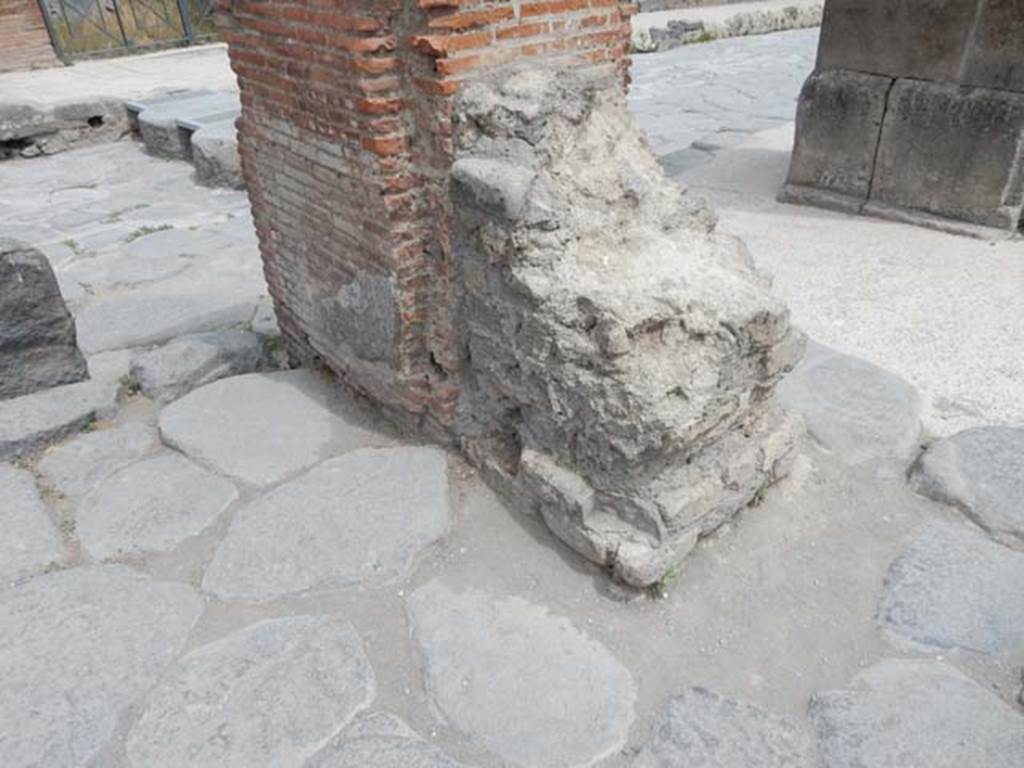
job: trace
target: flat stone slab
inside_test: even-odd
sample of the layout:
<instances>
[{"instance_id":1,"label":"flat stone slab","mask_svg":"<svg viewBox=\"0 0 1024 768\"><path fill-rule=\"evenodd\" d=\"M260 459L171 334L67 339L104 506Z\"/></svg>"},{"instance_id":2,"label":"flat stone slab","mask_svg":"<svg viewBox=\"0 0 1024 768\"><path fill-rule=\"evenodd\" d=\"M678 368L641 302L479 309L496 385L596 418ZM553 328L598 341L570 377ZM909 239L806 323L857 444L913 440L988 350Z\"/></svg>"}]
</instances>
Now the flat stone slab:
<instances>
[{"instance_id":1,"label":"flat stone slab","mask_svg":"<svg viewBox=\"0 0 1024 768\"><path fill-rule=\"evenodd\" d=\"M1024 764L1024 717L999 698L951 666L937 661L886 659L856 676L848 687L815 694L809 708L824 764L831 768L982 768L1018 768Z\"/></svg>"},{"instance_id":2,"label":"flat stone slab","mask_svg":"<svg viewBox=\"0 0 1024 768\"><path fill-rule=\"evenodd\" d=\"M895 633L922 644L941 647L960 647L981 652L1011 650L1024 646L1024 555L993 542L983 534L961 525L933 522L923 527L914 541L890 566L877 613L879 624Z\"/></svg>"},{"instance_id":3,"label":"flat stone slab","mask_svg":"<svg viewBox=\"0 0 1024 768\"><path fill-rule=\"evenodd\" d=\"M62 547L55 528L50 520L31 473L5 464L0 464L0 531L4 532L0 538L0 586L39 572L62 557Z\"/></svg>"},{"instance_id":4,"label":"flat stone slab","mask_svg":"<svg viewBox=\"0 0 1024 768\"><path fill-rule=\"evenodd\" d=\"M44 453L37 467L44 480L55 490L68 497L80 497L113 472L155 450L160 444L158 433L155 428L142 423L129 423L119 427L82 434L63 444L49 449Z\"/></svg>"},{"instance_id":5,"label":"flat stone slab","mask_svg":"<svg viewBox=\"0 0 1024 768\"><path fill-rule=\"evenodd\" d=\"M239 109L239 96L233 93L213 93L206 95L192 95L179 99L173 99L149 106L138 113L138 126L147 150L153 155L165 157L185 157L188 151L188 137L179 132L178 120L195 119Z\"/></svg>"},{"instance_id":6,"label":"flat stone slab","mask_svg":"<svg viewBox=\"0 0 1024 768\"><path fill-rule=\"evenodd\" d=\"M181 335L209 331L242 325L251 320L255 310L255 300L223 293L168 294L118 294L101 298L86 305L76 317L79 345L88 353L160 344Z\"/></svg>"},{"instance_id":7,"label":"flat stone slab","mask_svg":"<svg viewBox=\"0 0 1024 768\"><path fill-rule=\"evenodd\" d=\"M120 250L127 256L140 261L188 257L209 257L232 245L231 239L217 230L209 228L194 229L186 227L174 227L154 230L130 240Z\"/></svg>"},{"instance_id":8,"label":"flat stone slab","mask_svg":"<svg viewBox=\"0 0 1024 768\"><path fill-rule=\"evenodd\" d=\"M875 459L907 460L916 449L919 441L921 405L917 391L903 379L865 361L835 352L819 345L811 345L803 362L781 382L778 389L780 404L803 417L811 434L826 448L848 463L855 464Z\"/></svg>"},{"instance_id":9,"label":"flat stone slab","mask_svg":"<svg viewBox=\"0 0 1024 768\"><path fill-rule=\"evenodd\" d=\"M24 456L51 442L79 431L98 418L112 415L116 409L120 383L105 370L106 366L98 363L94 365L95 359L89 362L94 377L86 381L45 390L0 402L0 459Z\"/></svg>"},{"instance_id":10,"label":"flat stone slab","mask_svg":"<svg viewBox=\"0 0 1024 768\"><path fill-rule=\"evenodd\" d=\"M7 768L39 767L70 768L86 765L113 734L122 711L142 697L179 653L204 605L193 589L181 584L158 582L122 566L94 566L46 574L0 594L0 721L4 726L0 744L0 763Z\"/></svg>"},{"instance_id":11,"label":"flat stone slab","mask_svg":"<svg viewBox=\"0 0 1024 768\"><path fill-rule=\"evenodd\" d=\"M604 646L577 629L567 619L552 615L545 608L518 597L499 597L473 589L458 591L436 580L414 591L407 604L413 637L422 656L429 695L446 721L511 765L533 768L565 768L591 765L624 746L634 714L635 686L629 673Z\"/></svg>"},{"instance_id":12,"label":"flat stone slab","mask_svg":"<svg viewBox=\"0 0 1024 768\"><path fill-rule=\"evenodd\" d=\"M328 617L298 616L261 621L184 655L146 700L142 716L127 738L127 753L134 766L188 766L218 768L265 766L298 766L372 700L375 693L374 675L359 638L351 627L337 624Z\"/></svg>"},{"instance_id":13,"label":"flat stone slab","mask_svg":"<svg viewBox=\"0 0 1024 768\"><path fill-rule=\"evenodd\" d=\"M937 441L929 446L913 468L910 481L918 492L938 501L959 507L977 523L1004 542L1019 545L1024 544L1024 428L986 427L963 431L950 438Z\"/></svg>"},{"instance_id":14,"label":"flat stone slab","mask_svg":"<svg viewBox=\"0 0 1024 768\"><path fill-rule=\"evenodd\" d=\"M344 420L331 405L335 394L326 378L303 369L264 374L252 374L224 379L200 388L168 406L161 413L159 423L162 439L183 452L221 472L258 486L274 484L326 458L331 449L335 453L379 443L379 437Z\"/></svg>"},{"instance_id":15,"label":"flat stone slab","mask_svg":"<svg viewBox=\"0 0 1024 768\"><path fill-rule=\"evenodd\" d=\"M122 285L127 286L139 285L168 278L180 273L192 265L192 257L181 254L162 254L141 258L134 255L114 252L87 258L79 259L61 270L60 278L63 284L77 290L87 287L93 289Z\"/></svg>"},{"instance_id":16,"label":"flat stone slab","mask_svg":"<svg viewBox=\"0 0 1024 768\"><path fill-rule=\"evenodd\" d=\"M417 555L444 534L448 525L448 485L445 453L437 448L403 447L359 450L322 463L239 510L204 576L203 588L226 600L262 601L288 595L327 590L368 581L388 581L408 575Z\"/></svg>"},{"instance_id":17,"label":"flat stone slab","mask_svg":"<svg viewBox=\"0 0 1024 768\"><path fill-rule=\"evenodd\" d=\"M254 372L265 363L264 339L256 333L239 329L221 331L180 337L159 348L136 355L132 361L130 376L143 394L159 402L170 402L201 386L223 378Z\"/></svg>"},{"instance_id":18,"label":"flat stone slab","mask_svg":"<svg viewBox=\"0 0 1024 768\"><path fill-rule=\"evenodd\" d=\"M77 532L83 546L94 558L102 559L137 553L168 551L207 528L239 495L232 483L199 467L179 454L167 452L138 462L117 471L101 482L83 498L76 511Z\"/></svg>"},{"instance_id":19,"label":"flat stone slab","mask_svg":"<svg viewBox=\"0 0 1024 768\"><path fill-rule=\"evenodd\" d=\"M303 768L466 768L438 748L420 738L398 719L385 716L373 717L368 726L361 725L354 733L351 728L342 736L334 740L304 764ZM378 722L385 718L384 725Z\"/></svg>"},{"instance_id":20,"label":"flat stone slab","mask_svg":"<svg viewBox=\"0 0 1024 768\"><path fill-rule=\"evenodd\" d=\"M810 738L795 723L749 704L729 699L702 688L692 688L670 701L650 744L642 748L631 768L672 768L705 766L717 768L816 768Z\"/></svg>"}]
</instances>

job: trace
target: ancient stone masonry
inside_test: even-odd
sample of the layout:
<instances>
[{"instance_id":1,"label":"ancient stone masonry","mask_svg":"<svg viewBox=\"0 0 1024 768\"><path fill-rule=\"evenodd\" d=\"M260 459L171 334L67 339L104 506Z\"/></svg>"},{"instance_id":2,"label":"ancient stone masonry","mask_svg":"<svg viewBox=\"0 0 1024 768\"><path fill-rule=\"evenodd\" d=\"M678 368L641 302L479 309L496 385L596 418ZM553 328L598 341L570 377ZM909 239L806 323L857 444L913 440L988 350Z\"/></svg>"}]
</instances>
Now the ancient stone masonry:
<instances>
[{"instance_id":1,"label":"ancient stone masonry","mask_svg":"<svg viewBox=\"0 0 1024 768\"><path fill-rule=\"evenodd\" d=\"M657 580L701 535L712 531L788 470L794 435L793 424L775 408L770 397L775 381L802 352L802 338L789 327L787 309L767 296L767 282L756 273L740 240L714 232L715 217L703 201L686 194L664 177L629 115L621 89L605 81L553 70L529 70L495 81L467 85L456 106L457 162L453 165L456 281L462 292L459 316L466 352L456 431L467 453L511 499L542 515L556 535L589 559L611 566L624 581L644 586Z\"/></svg>"},{"instance_id":2,"label":"ancient stone masonry","mask_svg":"<svg viewBox=\"0 0 1024 768\"><path fill-rule=\"evenodd\" d=\"M1007 0L827 0L817 65L802 92L798 114L796 144L783 199L902 218L939 226L945 218L1016 232L1024 214L1024 1Z\"/></svg>"},{"instance_id":3,"label":"ancient stone masonry","mask_svg":"<svg viewBox=\"0 0 1024 768\"><path fill-rule=\"evenodd\" d=\"M567 544L636 585L654 584L697 539L733 515L788 469L794 425L774 407L771 395L776 379L799 357L803 343L737 240L714 233L714 216L706 206L665 179L629 115L623 95L631 6L608 0L509 3L456 0L364 0L346 5L343 15L316 4L236 1L220 17L241 89L240 149L266 272L284 337L297 359L325 364L403 425L461 448L508 499L543 518Z\"/></svg>"}]
</instances>

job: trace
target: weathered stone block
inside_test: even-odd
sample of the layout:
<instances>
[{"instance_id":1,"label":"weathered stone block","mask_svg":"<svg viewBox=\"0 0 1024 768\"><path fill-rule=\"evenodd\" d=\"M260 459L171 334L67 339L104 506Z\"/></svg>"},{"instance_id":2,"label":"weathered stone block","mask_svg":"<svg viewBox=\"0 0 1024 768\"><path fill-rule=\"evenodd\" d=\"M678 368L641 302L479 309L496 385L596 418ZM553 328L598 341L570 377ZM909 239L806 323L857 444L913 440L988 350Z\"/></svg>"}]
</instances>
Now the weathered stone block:
<instances>
[{"instance_id":1,"label":"weathered stone block","mask_svg":"<svg viewBox=\"0 0 1024 768\"><path fill-rule=\"evenodd\" d=\"M76 344L75 323L65 305L52 269L43 253L17 241L0 238L0 399L16 397L50 387L82 381L89 377L86 362Z\"/></svg>"},{"instance_id":2,"label":"weathered stone block","mask_svg":"<svg viewBox=\"0 0 1024 768\"><path fill-rule=\"evenodd\" d=\"M793 196L800 193L788 189L793 186L813 188L862 200L866 198L870 190L878 142L885 113L888 94L893 82L891 78L837 70L829 70L812 74L803 86L798 107L795 146L784 196Z\"/></svg>"},{"instance_id":3,"label":"weathered stone block","mask_svg":"<svg viewBox=\"0 0 1024 768\"><path fill-rule=\"evenodd\" d=\"M981 6L973 34L968 44L961 72L961 84L1024 92L1024 2L1020 0L981 0Z\"/></svg>"},{"instance_id":4,"label":"weathered stone block","mask_svg":"<svg viewBox=\"0 0 1024 768\"><path fill-rule=\"evenodd\" d=\"M948 84L898 80L890 95L874 176L871 201L996 227L1014 229L1019 225L1024 207L1021 167L1024 147L1024 94L984 89L967 89Z\"/></svg>"},{"instance_id":5,"label":"weathered stone block","mask_svg":"<svg viewBox=\"0 0 1024 768\"><path fill-rule=\"evenodd\" d=\"M843 69L894 77L908 77L927 80L957 81L979 0L828 0L825 7L817 66L818 70Z\"/></svg>"}]
</instances>

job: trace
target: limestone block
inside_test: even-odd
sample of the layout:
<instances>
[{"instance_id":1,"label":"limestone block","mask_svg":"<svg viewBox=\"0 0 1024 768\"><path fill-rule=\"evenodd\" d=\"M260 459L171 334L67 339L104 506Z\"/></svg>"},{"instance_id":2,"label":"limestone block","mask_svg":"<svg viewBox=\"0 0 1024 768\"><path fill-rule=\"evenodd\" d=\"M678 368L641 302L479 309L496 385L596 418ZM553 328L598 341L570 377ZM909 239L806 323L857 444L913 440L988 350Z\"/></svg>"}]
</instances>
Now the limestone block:
<instances>
[{"instance_id":1,"label":"limestone block","mask_svg":"<svg viewBox=\"0 0 1024 768\"><path fill-rule=\"evenodd\" d=\"M190 144L192 161L196 169L196 178L199 183L209 186L244 189L234 119L204 126L192 134Z\"/></svg>"},{"instance_id":2,"label":"limestone block","mask_svg":"<svg viewBox=\"0 0 1024 768\"><path fill-rule=\"evenodd\" d=\"M46 257L39 251L15 240L0 237L0 400L30 394L41 389L84 381L88 376L86 362L77 346L74 322L62 298L57 281Z\"/></svg>"},{"instance_id":3,"label":"limestone block","mask_svg":"<svg viewBox=\"0 0 1024 768\"><path fill-rule=\"evenodd\" d=\"M970 31L975 19L977 0L829 0L825 3L817 70L844 69L885 76L956 82Z\"/></svg>"},{"instance_id":4,"label":"limestone block","mask_svg":"<svg viewBox=\"0 0 1024 768\"><path fill-rule=\"evenodd\" d=\"M886 100L893 81L889 78L847 71L828 70L812 74L803 86L798 106L795 144L784 198L798 197L801 193L791 187L809 188L865 200L870 190L878 143L886 108Z\"/></svg>"},{"instance_id":5,"label":"limestone block","mask_svg":"<svg viewBox=\"0 0 1024 768\"><path fill-rule=\"evenodd\" d=\"M974 31L968 43L961 74L961 84L1024 92L1024 55L1021 50L1024 39L1024 5L1018 0L980 0L980 9Z\"/></svg>"},{"instance_id":6,"label":"limestone block","mask_svg":"<svg viewBox=\"0 0 1024 768\"><path fill-rule=\"evenodd\" d=\"M906 208L1005 229L1016 229L1024 212L1024 180L1019 172L1024 134L1024 94L982 89L963 89L954 85L900 79L892 89L882 133L871 196L872 202Z\"/></svg>"}]
</instances>

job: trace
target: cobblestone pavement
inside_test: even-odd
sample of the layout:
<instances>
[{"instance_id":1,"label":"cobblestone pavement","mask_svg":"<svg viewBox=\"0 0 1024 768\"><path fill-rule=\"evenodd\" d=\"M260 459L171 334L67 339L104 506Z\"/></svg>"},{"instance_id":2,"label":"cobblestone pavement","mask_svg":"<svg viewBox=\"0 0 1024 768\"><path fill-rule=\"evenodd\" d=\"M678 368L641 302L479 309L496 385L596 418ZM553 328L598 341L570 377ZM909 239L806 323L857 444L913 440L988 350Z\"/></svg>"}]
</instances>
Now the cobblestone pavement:
<instances>
[{"instance_id":1,"label":"cobblestone pavement","mask_svg":"<svg viewBox=\"0 0 1024 768\"><path fill-rule=\"evenodd\" d=\"M81 398L65 388L0 402L0 527L0 764L7 766L343 766L351 768L745 767L878 766L1010 768L1024 763L1024 717L1017 702L1024 662L1024 489L1014 482L992 483L990 466L1019 466L1021 435L1002 431L934 444L907 483L921 441L922 399L906 381L863 361L817 346L784 388L785 403L805 415L810 429L793 475L732 524L702 542L660 594L629 594L554 541L541 522L509 512L458 457L396 435L317 372L282 369L244 194L194 186L188 164L150 159L131 140L51 157L0 163L0 227L48 253L72 306L94 378L104 383L85 413L101 417L82 433Z\"/></svg>"}]
</instances>

